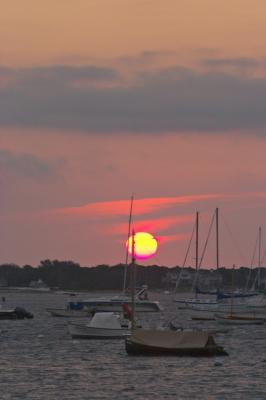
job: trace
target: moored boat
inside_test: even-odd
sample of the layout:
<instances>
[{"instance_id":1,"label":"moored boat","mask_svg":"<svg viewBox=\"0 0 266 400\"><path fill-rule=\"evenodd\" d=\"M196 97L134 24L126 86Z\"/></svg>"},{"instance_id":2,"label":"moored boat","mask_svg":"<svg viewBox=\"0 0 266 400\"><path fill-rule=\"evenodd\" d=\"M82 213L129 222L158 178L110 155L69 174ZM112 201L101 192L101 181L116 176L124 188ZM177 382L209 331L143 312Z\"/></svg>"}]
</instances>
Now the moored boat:
<instances>
[{"instance_id":1,"label":"moored boat","mask_svg":"<svg viewBox=\"0 0 266 400\"><path fill-rule=\"evenodd\" d=\"M134 291L136 278L135 257L135 234L133 229L132 238L132 262L131 266L132 280L132 295L131 336L125 340L125 344L126 350L129 355L147 355L151 356L160 355L191 356L212 356L227 355L226 351L222 347L217 345L212 337L208 332L198 331L174 331L169 329L165 330L153 329L140 329L136 327L135 318L135 300Z\"/></svg>"},{"instance_id":2,"label":"moored boat","mask_svg":"<svg viewBox=\"0 0 266 400\"><path fill-rule=\"evenodd\" d=\"M225 356L229 354L222 347L217 345L214 340L212 335L207 332L199 331L187 331L153 330L135 329L130 337L126 339L126 350L129 355L160 355L185 356L200 357L221 356Z\"/></svg>"},{"instance_id":3,"label":"moored boat","mask_svg":"<svg viewBox=\"0 0 266 400\"><path fill-rule=\"evenodd\" d=\"M88 324L84 325L71 323L72 324L68 324L68 329L70 334L73 339L122 339L130 335L130 332L128 328L122 327L119 315L109 312L105 313L96 313L92 318Z\"/></svg>"},{"instance_id":4,"label":"moored boat","mask_svg":"<svg viewBox=\"0 0 266 400\"><path fill-rule=\"evenodd\" d=\"M215 320L220 323L224 324L237 325L260 325L264 324L265 320L266 319L260 318L259 318L253 315L235 314L232 313L228 315L222 314L215 314Z\"/></svg>"},{"instance_id":5,"label":"moored boat","mask_svg":"<svg viewBox=\"0 0 266 400\"><path fill-rule=\"evenodd\" d=\"M88 311L101 312L122 312L123 303L130 306L131 302L130 298L127 296L116 296L118 297L106 298L93 298L80 301L87 309ZM154 301L136 299L135 303L136 311L141 312L157 312L162 310L162 308L159 303L160 302Z\"/></svg>"},{"instance_id":6,"label":"moored boat","mask_svg":"<svg viewBox=\"0 0 266 400\"><path fill-rule=\"evenodd\" d=\"M22 307L17 307L13 309L10 309L0 308L0 320L19 319L29 319L33 318L33 314L29 312Z\"/></svg>"}]
</instances>

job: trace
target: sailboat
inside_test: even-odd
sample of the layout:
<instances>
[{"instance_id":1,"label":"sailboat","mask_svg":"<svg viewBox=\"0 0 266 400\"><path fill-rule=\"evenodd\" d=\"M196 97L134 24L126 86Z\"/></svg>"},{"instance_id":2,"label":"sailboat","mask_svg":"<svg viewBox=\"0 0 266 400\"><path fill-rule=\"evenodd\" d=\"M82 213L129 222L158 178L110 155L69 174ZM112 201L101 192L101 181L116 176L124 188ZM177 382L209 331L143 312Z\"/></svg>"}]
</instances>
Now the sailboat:
<instances>
[{"instance_id":1,"label":"sailboat","mask_svg":"<svg viewBox=\"0 0 266 400\"><path fill-rule=\"evenodd\" d=\"M130 298L126 292L128 257L128 248L126 254L126 259L125 263L122 294L110 297L92 297L85 299L80 299L76 302L68 302L67 307L62 309L50 308L46 310L53 316L68 317L81 317L89 316L93 313L98 312L122 312L123 305L130 305ZM162 311L162 307L158 301L152 301L148 300L147 291L147 286L143 285L136 295L136 309L140 312L155 312ZM131 228L134 197L132 194L130 201L130 208L128 226L128 237L129 239Z\"/></svg>"},{"instance_id":2,"label":"sailboat","mask_svg":"<svg viewBox=\"0 0 266 400\"><path fill-rule=\"evenodd\" d=\"M261 252L262 230L260 226L259 228L255 246L251 264L251 269L252 268L253 263L258 244L258 261L257 274L254 282L251 289L252 290L248 290L251 272L250 268L250 270L246 285L246 288L244 292L225 293L219 292L217 293L217 297L221 304L224 304L233 297L234 299L234 310L243 310L247 312L253 311L252 312L253 315L259 311L260 312L266 310L266 300L263 294L259 293L259 287L260 289L261 283ZM258 290L255 291L256 284Z\"/></svg>"},{"instance_id":3,"label":"sailboat","mask_svg":"<svg viewBox=\"0 0 266 400\"><path fill-rule=\"evenodd\" d=\"M262 275L262 264L265 254L265 252L263 257L261 257L262 237L262 230L261 225L259 228L258 235L255 246L253 257L251 264L251 267L252 268L254 257L256 251L257 245L257 241L258 243L258 260L257 273L251 289L251 294L253 294L252 298L247 299L246 303L249 308L256 310L260 309L261 310L265 309L266 312L266 300L265 295L261 289L262 289L262 282L263 284ZM249 280L250 282L251 269L250 268L250 272L247 281L246 290L248 290ZM256 292L255 290L256 287Z\"/></svg>"},{"instance_id":4,"label":"sailboat","mask_svg":"<svg viewBox=\"0 0 266 400\"><path fill-rule=\"evenodd\" d=\"M195 291L195 296L192 298L180 299L178 298L174 300L178 304L179 308L191 309L196 310L203 311L208 310L206 311L216 310L218 305L217 299L203 298L199 298L198 295L200 291L198 290L197 285L199 270L201 266L207 245L208 240L211 228L213 223L213 218L211 224L205 245L203 253L200 260L199 259L199 213L197 210L196 214L195 229L196 233L195 247L195 276L194 281L192 287L192 291ZM219 267L218 237L218 209L217 207L215 212L216 218L216 232L217 254L217 271ZM183 268L182 269L177 282L176 289L177 289L181 276ZM194 232L194 228L192 234L189 246L190 247L191 242ZM183 266L184 267L185 263L188 253L189 249L188 249ZM208 292L207 294L216 294L216 292L212 293Z\"/></svg>"},{"instance_id":5,"label":"sailboat","mask_svg":"<svg viewBox=\"0 0 266 400\"><path fill-rule=\"evenodd\" d=\"M233 266L232 275L232 294L230 304L230 312L229 314L223 313L216 313L214 316L216 321L223 324L238 325L260 325L264 324L265 320L266 319L260 318L253 314L235 313L234 310L234 275L235 265Z\"/></svg>"},{"instance_id":6,"label":"sailboat","mask_svg":"<svg viewBox=\"0 0 266 400\"><path fill-rule=\"evenodd\" d=\"M122 294L110 298L108 297L104 297L90 298L83 300L79 301L88 311L99 312L121 312L122 310L123 304L130 305L130 298L126 292L127 275L128 261L128 247L126 253L126 258L124 271L123 286ZM136 295L135 304L137 311L142 312L157 312L162 310L161 304L157 301L152 301L148 300L147 295L147 286L144 284ZM128 234L127 238L128 240L130 235L131 229L134 197L132 194L130 202L130 208L128 226Z\"/></svg>"},{"instance_id":7,"label":"sailboat","mask_svg":"<svg viewBox=\"0 0 266 400\"><path fill-rule=\"evenodd\" d=\"M200 331L181 331L148 329L136 328L135 319L135 285L136 277L135 254L135 234L133 230L132 237L132 259L131 268L132 298L131 296L132 303L131 307L132 309L131 336L125 339L126 352L130 355L154 355L189 356L202 356L206 357L211 356L223 356L228 355L224 348L216 344L212 336L208 332Z\"/></svg>"}]
</instances>

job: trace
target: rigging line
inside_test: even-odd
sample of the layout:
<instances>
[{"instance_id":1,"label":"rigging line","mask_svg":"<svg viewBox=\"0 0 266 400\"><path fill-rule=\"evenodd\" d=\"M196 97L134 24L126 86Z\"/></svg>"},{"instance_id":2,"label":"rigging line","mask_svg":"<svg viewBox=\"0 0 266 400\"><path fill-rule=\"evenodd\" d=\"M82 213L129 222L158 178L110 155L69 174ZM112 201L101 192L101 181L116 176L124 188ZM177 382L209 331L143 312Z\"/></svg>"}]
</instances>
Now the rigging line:
<instances>
[{"instance_id":1,"label":"rigging line","mask_svg":"<svg viewBox=\"0 0 266 400\"><path fill-rule=\"evenodd\" d=\"M184 269L187 259L191 246L192 241L194 236L196 226L196 222L193 227L192 233L190 238L189 243L185 256L178 278L176 282L176 285L175 290L177 291L181 279L182 273Z\"/></svg>"},{"instance_id":2,"label":"rigging line","mask_svg":"<svg viewBox=\"0 0 266 400\"><path fill-rule=\"evenodd\" d=\"M134 199L134 195L133 192L131 196L130 209L129 218L128 223L128 227L127 242L129 245L129 240L131 232L132 219L133 203ZM123 290L124 295L126 292L127 272L128 263L129 251L128 246L126 246L126 252L125 267L124 271Z\"/></svg>"},{"instance_id":3,"label":"rigging line","mask_svg":"<svg viewBox=\"0 0 266 400\"><path fill-rule=\"evenodd\" d=\"M204 247L198 268L198 270L196 272L192 287L192 292L195 289L198 278L199 271L202 265L203 260L204 258L208 243L212 228L215 216L216 216L216 211L215 211L212 217L210 226L208 232L207 237L205 242Z\"/></svg>"},{"instance_id":4,"label":"rigging line","mask_svg":"<svg viewBox=\"0 0 266 400\"><path fill-rule=\"evenodd\" d=\"M240 257L242 260L243 263L245 259L246 260L247 257L244 256L237 241L236 240L231 231L228 224L227 223L223 215L224 214L222 214L221 213L222 219L227 230L229 234L230 235L233 242L239 253Z\"/></svg>"},{"instance_id":5,"label":"rigging line","mask_svg":"<svg viewBox=\"0 0 266 400\"><path fill-rule=\"evenodd\" d=\"M214 213L212 218L208 233L205 243L202 255L200 261L199 266L199 270L201 266L204 258L208 243L212 228L214 222L215 214L216 213Z\"/></svg>"},{"instance_id":6,"label":"rigging line","mask_svg":"<svg viewBox=\"0 0 266 400\"><path fill-rule=\"evenodd\" d=\"M266 254L266 250L265 250L262 257L261 263L263 264L263 263L265 259Z\"/></svg>"},{"instance_id":7,"label":"rigging line","mask_svg":"<svg viewBox=\"0 0 266 400\"><path fill-rule=\"evenodd\" d=\"M252 257L251 260L250 267L247 280L245 291L247 292L248 290L248 288L251 276L251 270L253 267L257 248L258 240L258 236L259 236L257 233L256 238L255 245L253 251Z\"/></svg>"}]
</instances>

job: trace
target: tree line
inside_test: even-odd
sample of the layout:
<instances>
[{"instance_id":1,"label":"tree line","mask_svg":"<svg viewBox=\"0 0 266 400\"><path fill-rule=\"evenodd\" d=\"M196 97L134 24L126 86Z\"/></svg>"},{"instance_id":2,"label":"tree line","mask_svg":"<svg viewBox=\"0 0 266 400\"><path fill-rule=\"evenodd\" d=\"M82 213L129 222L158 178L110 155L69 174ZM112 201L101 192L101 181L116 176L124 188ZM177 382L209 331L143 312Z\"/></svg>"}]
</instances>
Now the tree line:
<instances>
[{"instance_id":1,"label":"tree line","mask_svg":"<svg viewBox=\"0 0 266 400\"><path fill-rule=\"evenodd\" d=\"M63 290L121 290L124 277L124 264L118 264L113 266L105 265L100 265L92 267L85 267L72 261L63 261L46 259L40 262L40 264L36 267L29 265L20 266L15 264L4 264L0 265L0 284L2 285L21 287L27 287L34 281L42 280L48 287ZM180 273L181 267L170 268L156 265L144 266L137 265L137 285L147 284L150 289L173 289L175 285L175 276ZM219 284L223 287L230 287L232 280L232 273L234 273L235 288L245 288L249 276L250 282L253 282L257 273L257 269L250 270L249 268L241 267L233 272L232 269L221 268L217 271L201 270L201 282L207 281L211 275L219 274ZM193 276L195 270L189 267L184 269ZM128 275L127 286L130 287L130 266L128 266ZM181 287L192 284L190 282L185 283L181 281Z\"/></svg>"}]
</instances>

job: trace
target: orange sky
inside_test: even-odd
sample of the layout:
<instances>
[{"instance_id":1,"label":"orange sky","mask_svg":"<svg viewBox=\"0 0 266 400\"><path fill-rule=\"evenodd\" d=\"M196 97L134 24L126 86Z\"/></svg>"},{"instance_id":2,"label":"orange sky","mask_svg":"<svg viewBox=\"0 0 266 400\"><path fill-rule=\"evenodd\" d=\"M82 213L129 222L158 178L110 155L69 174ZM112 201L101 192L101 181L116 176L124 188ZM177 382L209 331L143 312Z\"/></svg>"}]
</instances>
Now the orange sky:
<instances>
[{"instance_id":1,"label":"orange sky","mask_svg":"<svg viewBox=\"0 0 266 400\"><path fill-rule=\"evenodd\" d=\"M110 59L138 54L144 51L159 51L175 53L175 59L181 63L196 56L198 51L208 50L225 55L261 57L265 55L263 40L265 36L265 21L266 5L264 0L235 0L223 2L216 0L165 0L95 0L55 1L14 0L2 4L0 17L1 63L14 66L61 63L67 62L80 64L93 59Z\"/></svg>"},{"instance_id":2,"label":"orange sky","mask_svg":"<svg viewBox=\"0 0 266 400\"><path fill-rule=\"evenodd\" d=\"M72 259L84 265L123 263L130 195L134 192L136 197L135 222L139 229L145 228L160 239L158 255L151 262L172 266L182 263L196 210L201 212L201 246L208 229L208 224L215 207L219 207L235 238L231 239L225 227L221 228L221 260L224 265L248 265L258 226L265 224L265 207L266 101L265 24L266 4L264 0L235 0L222 2L215 0L90 0L62 1L14 0L2 4L0 18L0 183L3 191L0 200L1 240L0 262L31 263L35 265L43 258ZM206 259L206 266L212 266L214 245ZM236 246L243 250L242 256Z\"/></svg>"}]
</instances>

